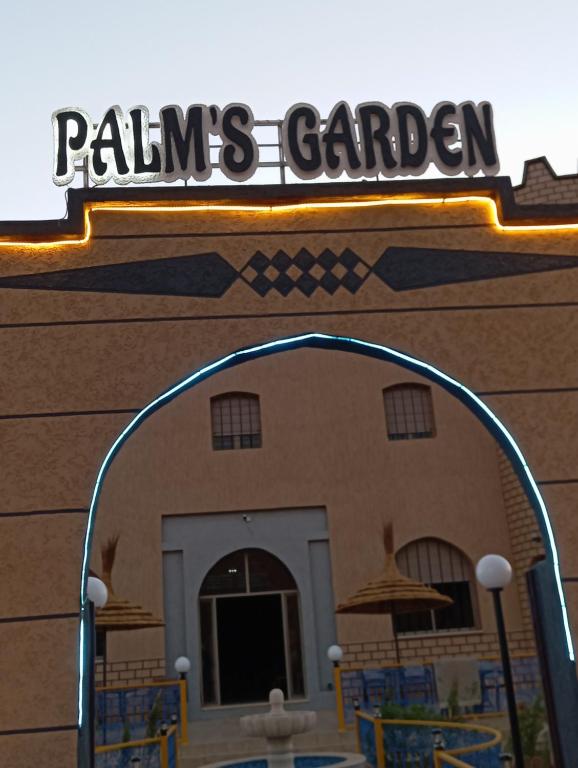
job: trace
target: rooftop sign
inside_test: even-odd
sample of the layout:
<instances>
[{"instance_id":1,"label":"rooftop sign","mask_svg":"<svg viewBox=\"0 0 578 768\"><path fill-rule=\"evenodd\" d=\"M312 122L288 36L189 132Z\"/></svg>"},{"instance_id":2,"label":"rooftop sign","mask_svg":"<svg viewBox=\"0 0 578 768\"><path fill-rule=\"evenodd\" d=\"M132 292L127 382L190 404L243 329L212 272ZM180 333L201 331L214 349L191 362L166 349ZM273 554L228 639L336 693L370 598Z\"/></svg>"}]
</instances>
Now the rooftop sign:
<instances>
[{"instance_id":1,"label":"rooftop sign","mask_svg":"<svg viewBox=\"0 0 578 768\"><path fill-rule=\"evenodd\" d=\"M353 110L343 101L336 104L326 121L322 121L318 110L310 104L300 103L290 107L281 123L281 147L285 165L300 179L309 180L325 175L333 179L345 174L352 179L422 175L432 162L441 173L452 176L462 172L469 176L481 172L492 176L499 171L491 105L487 102L438 103L429 116L415 103L399 102L390 107L378 102L364 102ZM164 106L159 112L160 142L149 139L149 112L145 106L135 106L124 113L117 105L108 109L100 123L95 124L85 111L75 108L59 109L53 113L54 153L53 182L59 186L72 183L78 161L86 161L89 177L96 185L111 181L118 184L167 182L192 179L199 182L210 179L215 163L211 163L210 150L216 136L219 143L218 168L231 180L241 182L251 178L259 166L259 146L253 134L255 122L251 108L236 102L223 108L196 104L188 107L185 112L177 105Z\"/></svg>"}]
</instances>

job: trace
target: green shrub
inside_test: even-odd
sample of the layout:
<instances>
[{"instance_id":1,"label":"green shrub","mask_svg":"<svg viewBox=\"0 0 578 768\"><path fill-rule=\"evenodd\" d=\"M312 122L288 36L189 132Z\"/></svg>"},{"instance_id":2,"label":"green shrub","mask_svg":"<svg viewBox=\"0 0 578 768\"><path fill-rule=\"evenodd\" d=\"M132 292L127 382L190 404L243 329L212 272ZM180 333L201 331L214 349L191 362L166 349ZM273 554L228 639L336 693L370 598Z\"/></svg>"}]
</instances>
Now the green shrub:
<instances>
[{"instance_id":1,"label":"green shrub","mask_svg":"<svg viewBox=\"0 0 578 768\"><path fill-rule=\"evenodd\" d=\"M542 697L538 696L530 705L518 707L518 716L520 735L524 756L528 758L537 757L543 758L548 765L549 750L546 738L544 738L546 729L546 715L544 703Z\"/></svg>"},{"instance_id":2,"label":"green shrub","mask_svg":"<svg viewBox=\"0 0 578 768\"><path fill-rule=\"evenodd\" d=\"M409 706L404 706L387 702L381 708L381 718L389 720L413 720L436 721L448 719L441 716L439 712L420 704L416 704Z\"/></svg>"},{"instance_id":3,"label":"green shrub","mask_svg":"<svg viewBox=\"0 0 578 768\"><path fill-rule=\"evenodd\" d=\"M162 712L161 692L159 692L155 698L154 702L149 714L147 722L146 735L147 738L154 738L157 734L158 728L161 720Z\"/></svg>"}]
</instances>

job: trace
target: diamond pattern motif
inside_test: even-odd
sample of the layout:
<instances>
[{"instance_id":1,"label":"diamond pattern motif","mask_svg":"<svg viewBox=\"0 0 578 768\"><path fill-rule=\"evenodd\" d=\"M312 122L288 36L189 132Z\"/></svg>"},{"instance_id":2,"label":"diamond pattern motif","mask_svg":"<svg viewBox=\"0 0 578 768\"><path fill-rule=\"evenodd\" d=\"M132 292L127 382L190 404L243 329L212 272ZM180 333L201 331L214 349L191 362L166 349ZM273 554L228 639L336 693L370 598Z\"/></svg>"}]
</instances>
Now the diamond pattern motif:
<instances>
[{"instance_id":1,"label":"diamond pattern motif","mask_svg":"<svg viewBox=\"0 0 578 768\"><path fill-rule=\"evenodd\" d=\"M326 248L317 257L303 247L293 258L281 249L270 257L259 251L254 254L240 272L242 279L262 297L273 291L285 297L294 290L298 290L304 295L309 297L319 290L333 296L341 287L353 295L357 292L369 274L371 268L350 247L337 254Z\"/></svg>"},{"instance_id":2,"label":"diamond pattern motif","mask_svg":"<svg viewBox=\"0 0 578 768\"><path fill-rule=\"evenodd\" d=\"M291 294L309 297L315 295L356 294L371 274L375 288L378 280L392 291L408 291L440 286L568 269L578 269L578 262L574 256L459 250L389 246L371 266L349 247L336 251L326 248L315 254L303 247L293 254L280 249L270 255L258 250L250 257L240 271L217 252L201 253L172 257L18 275L0 276L0 288L83 292L116 293L193 297L205 299L220 299L240 279L261 297L271 294L285 297Z\"/></svg>"}]
</instances>

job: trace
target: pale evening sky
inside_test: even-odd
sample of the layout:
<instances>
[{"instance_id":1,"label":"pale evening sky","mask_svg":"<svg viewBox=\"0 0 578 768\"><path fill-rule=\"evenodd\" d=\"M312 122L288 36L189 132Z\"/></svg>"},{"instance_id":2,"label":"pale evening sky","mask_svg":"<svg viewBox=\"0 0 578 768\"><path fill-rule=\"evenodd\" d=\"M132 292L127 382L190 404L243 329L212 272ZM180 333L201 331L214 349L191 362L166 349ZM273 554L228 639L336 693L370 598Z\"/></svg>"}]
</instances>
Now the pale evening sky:
<instances>
[{"instance_id":1,"label":"pale evening sky","mask_svg":"<svg viewBox=\"0 0 578 768\"><path fill-rule=\"evenodd\" d=\"M63 217L66 209L65 190L52 185L52 111L65 106L83 107L96 122L110 105L148 105L153 121L162 105L248 103L257 119L282 117L289 106L302 100L316 105L324 117L338 100L345 99L352 107L363 101L414 101L428 112L439 101L492 101L501 172L519 183L525 159L546 155L558 173L576 173L578 158L578 3L572 0L487 0L483 3L399 2L383 0L244 0L163 0L102 0L93 4L67 0L23 0L3 6L0 17L0 64L2 91L0 126L0 220Z\"/></svg>"}]
</instances>

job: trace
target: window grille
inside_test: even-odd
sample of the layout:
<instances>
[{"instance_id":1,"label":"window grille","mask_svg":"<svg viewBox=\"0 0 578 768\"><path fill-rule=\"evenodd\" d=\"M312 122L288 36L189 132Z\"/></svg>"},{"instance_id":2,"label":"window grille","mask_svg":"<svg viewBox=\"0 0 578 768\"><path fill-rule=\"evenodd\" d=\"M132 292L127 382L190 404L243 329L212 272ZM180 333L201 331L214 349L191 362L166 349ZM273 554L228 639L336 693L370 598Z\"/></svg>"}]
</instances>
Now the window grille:
<instances>
[{"instance_id":1,"label":"window grille","mask_svg":"<svg viewBox=\"0 0 578 768\"><path fill-rule=\"evenodd\" d=\"M412 542L401 549L396 556L396 561L400 571L403 575L431 586L454 601L452 605L437 610L403 614L394 617L396 630L399 633L473 629L476 625L472 586L473 576L471 564L464 554L457 548L446 542L433 538L426 538Z\"/></svg>"},{"instance_id":2,"label":"window grille","mask_svg":"<svg viewBox=\"0 0 578 768\"><path fill-rule=\"evenodd\" d=\"M384 403L388 436L389 440L397 440L423 438L429 438L435 436L435 430L431 390L428 386L417 384L399 384L384 390Z\"/></svg>"},{"instance_id":3,"label":"window grille","mask_svg":"<svg viewBox=\"0 0 578 768\"><path fill-rule=\"evenodd\" d=\"M244 393L228 393L211 398L211 413L213 449L218 450L253 448L260 448L262 443L259 397L257 395Z\"/></svg>"}]
</instances>

